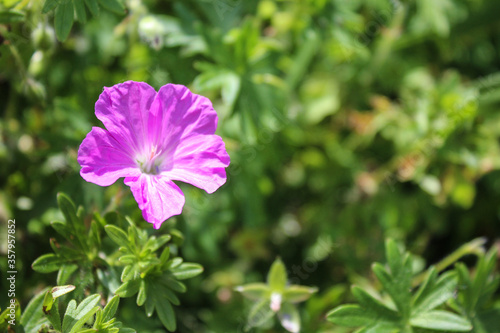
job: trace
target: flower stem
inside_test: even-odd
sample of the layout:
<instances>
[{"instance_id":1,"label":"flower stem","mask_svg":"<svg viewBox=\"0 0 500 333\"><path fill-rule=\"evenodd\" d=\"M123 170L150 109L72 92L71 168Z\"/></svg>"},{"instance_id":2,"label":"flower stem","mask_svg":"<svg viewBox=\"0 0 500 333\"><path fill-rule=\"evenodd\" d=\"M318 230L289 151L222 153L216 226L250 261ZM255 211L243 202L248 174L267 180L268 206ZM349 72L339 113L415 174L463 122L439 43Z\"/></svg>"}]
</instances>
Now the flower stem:
<instances>
[{"instance_id":1,"label":"flower stem","mask_svg":"<svg viewBox=\"0 0 500 333\"><path fill-rule=\"evenodd\" d=\"M484 250L483 246L486 242L486 238L477 238L465 244L464 244L456 250L444 258L435 265L437 272L440 272L457 261L461 258L467 255L472 254L479 255L484 254ZM420 274L414 277L412 284L414 287L419 285L425 280L427 276L429 271L425 271Z\"/></svg>"}]
</instances>

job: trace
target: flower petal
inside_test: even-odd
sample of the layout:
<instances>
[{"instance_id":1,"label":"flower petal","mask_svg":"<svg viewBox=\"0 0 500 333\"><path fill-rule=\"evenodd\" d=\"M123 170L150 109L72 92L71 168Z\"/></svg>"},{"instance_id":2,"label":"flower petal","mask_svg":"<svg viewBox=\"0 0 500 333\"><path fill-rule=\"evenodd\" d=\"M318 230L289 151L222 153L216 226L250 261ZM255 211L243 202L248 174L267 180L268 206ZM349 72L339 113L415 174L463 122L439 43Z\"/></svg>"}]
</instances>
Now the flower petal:
<instances>
[{"instance_id":1,"label":"flower petal","mask_svg":"<svg viewBox=\"0 0 500 333\"><path fill-rule=\"evenodd\" d=\"M95 113L98 119L101 120L106 128L117 141L122 142L124 146L136 153L143 151L147 137L148 115L151 105L156 95L155 89L143 82L128 81L111 87L105 87L98 100L95 105Z\"/></svg>"},{"instance_id":2,"label":"flower petal","mask_svg":"<svg viewBox=\"0 0 500 333\"><path fill-rule=\"evenodd\" d=\"M170 179L182 181L193 185L203 189L209 193L213 193L217 189L226 182L226 175L225 168L230 164L230 158L226 151L224 143L220 137L216 135L198 135L183 140L176 149L174 153L171 169L164 172Z\"/></svg>"},{"instance_id":3,"label":"flower petal","mask_svg":"<svg viewBox=\"0 0 500 333\"><path fill-rule=\"evenodd\" d=\"M173 215L177 215L181 213L185 202L185 198L180 188L166 177L161 175L152 175L142 174L136 177L129 177L125 178L124 183L130 187L135 199L137 202L145 220L154 224L154 229L159 229L162 223Z\"/></svg>"},{"instance_id":4,"label":"flower petal","mask_svg":"<svg viewBox=\"0 0 500 333\"><path fill-rule=\"evenodd\" d=\"M205 97L192 93L187 87L180 85L168 84L160 88L156 97L151 106L148 124L149 140L158 147L160 147L167 151L172 151L181 141L196 135L214 134L217 126L217 115L209 99Z\"/></svg>"},{"instance_id":5,"label":"flower petal","mask_svg":"<svg viewBox=\"0 0 500 333\"><path fill-rule=\"evenodd\" d=\"M78 153L78 161L82 168L80 171L81 176L87 181L102 186L108 186L112 184L120 177L135 176L139 175L140 171L137 166L132 156L126 152L118 141L105 130L97 127L93 127L81 144Z\"/></svg>"}]
</instances>

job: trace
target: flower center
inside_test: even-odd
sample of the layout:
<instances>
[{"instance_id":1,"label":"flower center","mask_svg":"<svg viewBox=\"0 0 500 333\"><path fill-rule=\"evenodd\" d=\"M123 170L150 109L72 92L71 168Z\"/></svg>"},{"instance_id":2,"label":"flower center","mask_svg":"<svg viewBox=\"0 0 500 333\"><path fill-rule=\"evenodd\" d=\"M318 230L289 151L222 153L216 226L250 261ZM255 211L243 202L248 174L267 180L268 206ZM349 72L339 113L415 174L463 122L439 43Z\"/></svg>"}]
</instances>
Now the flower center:
<instances>
[{"instance_id":1,"label":"flower center","mask_svg":"<svg viewBox=\"0 0 500 333\"><path fill-rule=\"evenodd\" d=\"M162 161L162 159L160 156L160 152L157 151L157 147L153 146L148 153L147 153L136 159L137 162L142 172L148 174L157 174L160 172L159 167Z\"/></svg>"}]
</instances>

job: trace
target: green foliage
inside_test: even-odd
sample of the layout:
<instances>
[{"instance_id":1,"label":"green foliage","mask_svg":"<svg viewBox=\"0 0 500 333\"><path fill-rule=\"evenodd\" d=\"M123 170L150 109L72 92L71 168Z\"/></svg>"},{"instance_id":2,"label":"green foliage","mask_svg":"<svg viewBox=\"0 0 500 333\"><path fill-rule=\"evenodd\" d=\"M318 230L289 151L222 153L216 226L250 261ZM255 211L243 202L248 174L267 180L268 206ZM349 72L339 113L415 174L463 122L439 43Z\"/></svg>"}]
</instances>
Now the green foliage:
<instances>
[{"instance_id":1,"label":"green foliage","mask_svg":"<svg viewBox=\"0 0 500 333\"><path fill-rule=\"evenodd\" d=\"M252 300L256 301L250 310L248 315L246 331L253 327L268 326L269 322L276 313L281 324L288 332L299 332L301 328L300 314L294 304L304 301L310 298L312 294L316 292L317 288L308 287L297 285L287 285L287 275L286 268L280 258L275 260L270 269L267 278L267 284L261 283L253 283L236 287L235 290L239 292L244 296Z\"/></svg>"},{"instance_id":2,"label":"green foliage","mask_svg":"<svg viewBox=\"0 0 500 333\"><path fill-rule=\"evenodd\" d=\"M496 249L492 249L485 257L481 252L474 281L470 280L467 268L461 263L457 264L455 270L450 270L438 275L437 267L431 266L425 274L425 279L416 290L412 291L413 268L412 257L409 252L401 252L395 241L389 239L386 243L387 265L376 263L371 267L382 288L382 294L374 293L357 286L352 286L352 292L359 304L352 304L342 305L327 313L328 320L338 325L350 327L361 327L360 331L395 332L411 332L416 329L424 329L432 331L483 332L493 332L497 328L490 327L481 322L481 316L476 316L476 302L480 297L484 302L488 302L494 292L498 289L499 276L492 276L493 265L496 260ZM487 309L489 316L499 309ZM481 303L477 308L481 310L485 303ZM449 308L455 309L458 313L452 312Z\"/></svg>"},{"instance_id":3,"label":"green foliage","mask_svg":"<svg viewBox=\"0 0 500 333\"><path fill-rule=\"evenodd\" d=\"M123 14L125 9L120 0L45 0L42 10L42 13L46 14L55 8L54 19L54 23L56 35L59 41L64 41L67 39L73 25L75 18L81 23L86 23L87 19L86 8L95 16L99 15L99 6L118 14Z\"/></svg>"},{"instance_id":4,"label":"green foliage","mask_svg":"<svg viewBox=\"0 0 500 333\"><path fill-rule=\"evenodd\" d=\"M340 0L125 0L121 1L77 0L52 1L0 0L0 239L5 240L5 220L17 219L16 250L16 317L26 319L29 300L47 286L75 285L72 295L77 305L93 293L109 300L123 283L122 273L139 283L130 289L133 299L122 299L115 318L142 333L165 331L162 321L170 323L174 309L177 332L235 332L244 327L250 312L233 287L263 280L275 256L287 263L289 283L319 286L300 310L301 332L342 332L353 330L325 320L327 311L347 303L345 323L358 322L367 316L356 296L364 300L376 294L388 318L409 316L409 326L414 332L437 331L416 326L437 326L451 319L443 310L467 319L477 332L498 333L498 267L491 255L469 249L472 237L485 237L489 245L497 238L500 194L500 133L499 0L346 1ZM127 80L146 81L157 89L167 83L185 84L194 92L210 98L219 116L218 130L232 158L226 184L210 197L193 187L180 185L187 198L184 210L156 232L145 223L128 187L119 182L104 188L85 182L79 174L78 147L93 125L103 127L93 114L95 102L103 88ZM151 254L142 253L143 246L126 255L103 228L113 225L129 238L129 225L121 216L129 216L138 230L146 230L147 239L169 234L173 238ZM264 324L251 329L256 333L283 331L273 319L267 285L247 286L246 294L258 305L251 311ZM412 252L411 289L408 294L405 258L399 272L388 265L369 265L382 259L385 238L393 238ZM170 261L177 257L204 265L204 275L171 283L200 271L200 267L187 265L180 271L158 268L167 247ZM450 269L463 255L454 255L422 272L427 263L434 263L465 242L464 253L485 257L474 263L470 258ZM50 322L40 309L31 322L22 322L32 331ZM62 191L79 204L58 209L64 199L54 199ZM70 300L66 294L56 299L62 316ZM1 303L0 332L6 330L6 303ZM167 302L147 301L165 292ZM0 256L7 256L7 249L0 240ZM0 290L9 290L6 279L0 280ZM299 300L308 295L299 289L294 297ZM7 271L6 260L0 260L0 270ZM34 300L41 309L45 295ZM289 308L286 312L293 319L298 314ZM169 286L160 281L168 272ZM146 309L138 311L137 300ZM347 293L351 284L359 286Z\"/></svg>"},{"instance_id":5,"label":"green foliage","mask_svg":"<svg viewBox=\"0 0 500 333\"><path fill-rule=\"evenodd\" d=\"M146 315L151 318L155 309L163 325L170 331L176 331L176 321L172 305L179 305L180 301L174 292L186 292L186 286L178 280L190 279L204 272L202 266L194 263L183 263L183 259L179 257L170 258L170 248L166 246L159 256L157 251L171 239L171 235L164 235L158 238L154 236L148 238L146 231L137 229L129 219L128 234L113 225L105 226L106 233L119 247L118 262L124 266L121 276L121 285L115 290L116 294L122 297L131 297L137 294L136 302L139 307L145 305Z\"/></svg>"}]
</instances>

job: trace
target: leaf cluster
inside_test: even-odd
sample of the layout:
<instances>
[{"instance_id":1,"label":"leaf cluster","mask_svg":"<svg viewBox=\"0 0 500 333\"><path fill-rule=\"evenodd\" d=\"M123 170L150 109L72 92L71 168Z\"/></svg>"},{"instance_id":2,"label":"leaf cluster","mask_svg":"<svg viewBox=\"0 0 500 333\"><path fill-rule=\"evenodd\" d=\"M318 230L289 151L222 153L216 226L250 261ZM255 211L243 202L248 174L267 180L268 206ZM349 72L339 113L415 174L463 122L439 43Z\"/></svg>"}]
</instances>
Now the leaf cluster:
<instances>
[{"instance_id":1,"label":"leaf cluster","mask_svg":"<svg viewBox=\"0 0 500 333\"><path fill-rule=\"evenodd\" d=\"M56 35L59 40L62 41L66 40L74 23L75 18L81 23L86 23L87 19L86 7L93 16L98 16L101 7L118 14L124 14L125 8L120 0L45 0L42 11L45 14L55 9L54 16L54 23Z\"/></svg>"},{"instance_id":2,"label":"leaf cluster","mask_svg":"<svg viewBox=\"0 0 500 333\"><path fill-rule=\"evenodd\" d=\"M499 277L493 276L496 257L494 249L485 256L481 253L474 279L469 278L469 272L463 263L458 263L455 269L439 274L437 268L432 266L426 271L424 280L417 289L412 289L413 275L413 266L411 253L401 251L395 241L388 239L386 243L386 252L387 264L374 263L372 269L382 288L382 293L375 293L354 285L351 290L358 304L352 304L342 305L329 312L327 316L328 320L340 326L353 327L359 327L358 332L425 332L430 331L469 332L495 332L482 329L486 326L481 321L487 317L476 316L476 311L483 311L488 314L487 318L493 318L490 314L498 312L498 308L485 310L482 308L489 300L498 287Z\"/></svg>"}]
</instances>

